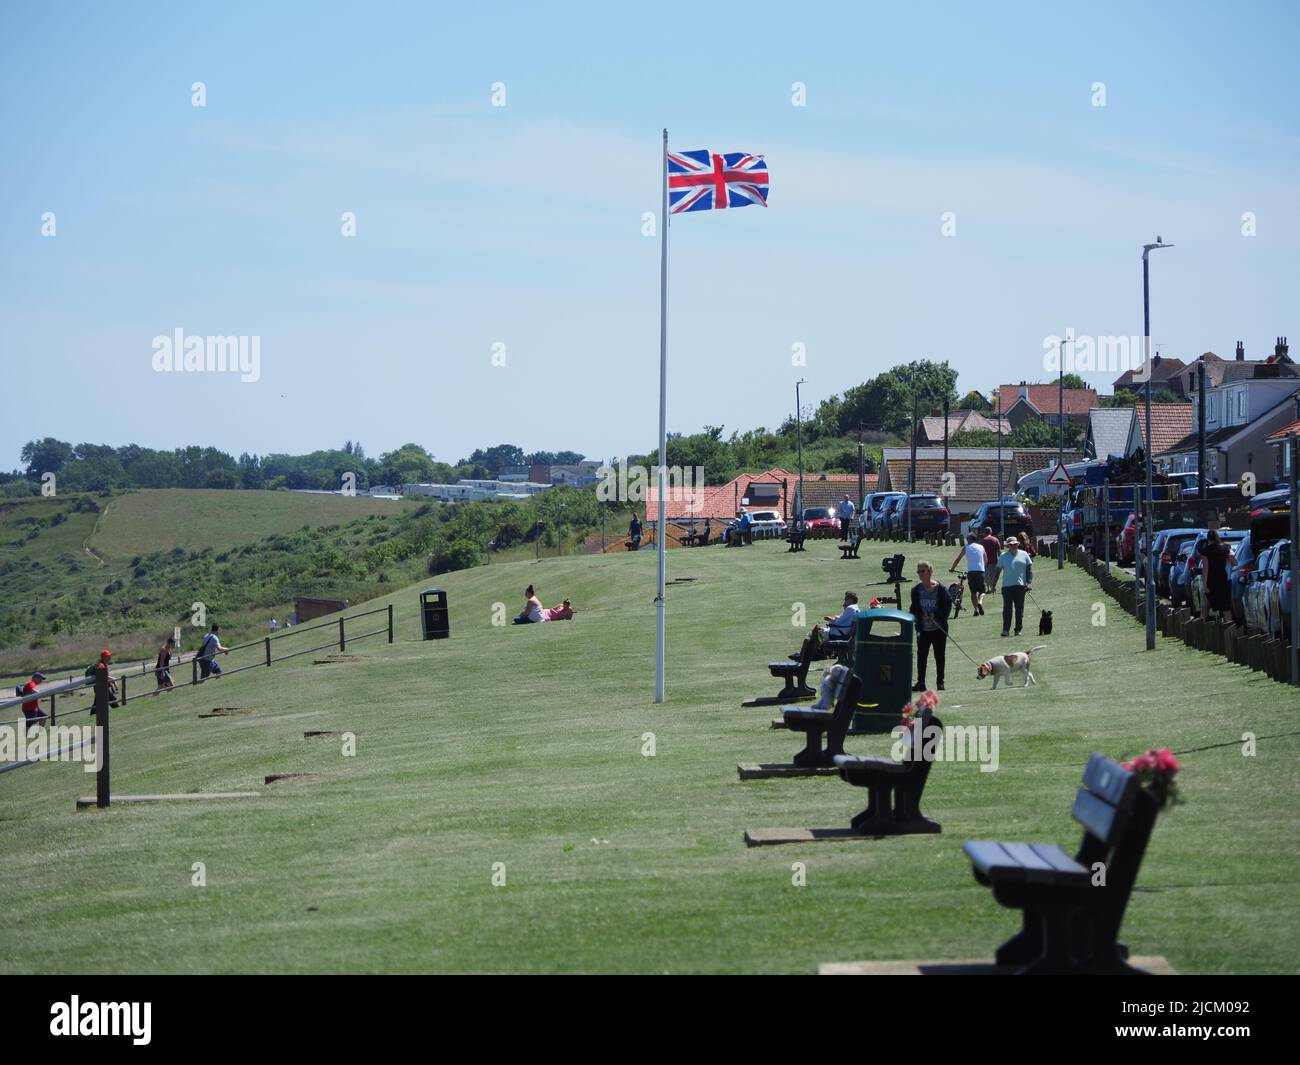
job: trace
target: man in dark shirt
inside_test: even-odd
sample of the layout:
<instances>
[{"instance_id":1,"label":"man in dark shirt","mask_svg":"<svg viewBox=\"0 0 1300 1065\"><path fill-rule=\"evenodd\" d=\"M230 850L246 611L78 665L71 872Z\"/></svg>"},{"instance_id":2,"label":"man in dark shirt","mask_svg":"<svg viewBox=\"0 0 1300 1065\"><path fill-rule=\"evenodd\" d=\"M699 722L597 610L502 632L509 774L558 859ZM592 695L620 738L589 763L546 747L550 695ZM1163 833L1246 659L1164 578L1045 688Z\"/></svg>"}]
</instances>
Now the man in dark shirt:
<instances>
[{"instance_id":1,"label":"man in dark shirt","mask_svg":"<svg viewBox=\"0 0 1300 1065\"><path fill-rule=\"evenodd\" d=\"M998 557L1002 547L991 526L986 526L983 530L983 536L980 542L984 549L986 557L986 594L991 594L995 591L999 574L996 567Z\"/></svg>"}]
</instances>

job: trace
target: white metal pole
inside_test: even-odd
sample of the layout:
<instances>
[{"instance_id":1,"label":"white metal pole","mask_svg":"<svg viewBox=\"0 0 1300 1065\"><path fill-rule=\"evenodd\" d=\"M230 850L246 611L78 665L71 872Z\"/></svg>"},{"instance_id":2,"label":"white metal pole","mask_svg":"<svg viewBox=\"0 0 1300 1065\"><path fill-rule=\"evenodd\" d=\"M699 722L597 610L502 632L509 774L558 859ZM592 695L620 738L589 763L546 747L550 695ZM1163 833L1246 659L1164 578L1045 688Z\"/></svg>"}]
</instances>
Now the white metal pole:
<instances>
[{"instance_id":1,"label":"white metal pole","mask_svg":"<svg viewBox=\"0 0 1300 1065\"><path fill-rule=\"evenodd\" d=\"M668 130L664 128L661 161L662 194L661 203L661 303L660 326L660 393L659 397L658 492L656 631L656 678L655 703L663 703L665 698L665 606L666 560L665 499L666 475L666 403L667 359L666 348L667 306L668 234L669 225L667 164Z\"/></svg>"}]
</instances>

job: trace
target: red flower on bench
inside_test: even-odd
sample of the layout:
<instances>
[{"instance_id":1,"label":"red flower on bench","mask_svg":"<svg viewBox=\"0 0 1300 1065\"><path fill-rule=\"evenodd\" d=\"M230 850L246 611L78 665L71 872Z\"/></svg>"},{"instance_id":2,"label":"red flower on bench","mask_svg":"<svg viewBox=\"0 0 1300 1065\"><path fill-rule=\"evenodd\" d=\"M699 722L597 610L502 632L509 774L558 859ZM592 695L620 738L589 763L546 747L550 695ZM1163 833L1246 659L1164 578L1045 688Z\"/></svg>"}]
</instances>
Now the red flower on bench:
<instances>
[{"instance_id":1,"label":"red flower on bench","mask_svg":"<svg viewBox=\"0 0 1300 1065\"><path fill-rule=\"evenodd\" d=\"M1149 790L1158 803L1158 808L1162 810L1169 805L1177 805L1183 801L1178 792L1175 778L1181 767L1174 753L1166 748L1150 750L1124 763L1123 768L1137 775L1141 785Z\"/></svg>"}]
</instances>

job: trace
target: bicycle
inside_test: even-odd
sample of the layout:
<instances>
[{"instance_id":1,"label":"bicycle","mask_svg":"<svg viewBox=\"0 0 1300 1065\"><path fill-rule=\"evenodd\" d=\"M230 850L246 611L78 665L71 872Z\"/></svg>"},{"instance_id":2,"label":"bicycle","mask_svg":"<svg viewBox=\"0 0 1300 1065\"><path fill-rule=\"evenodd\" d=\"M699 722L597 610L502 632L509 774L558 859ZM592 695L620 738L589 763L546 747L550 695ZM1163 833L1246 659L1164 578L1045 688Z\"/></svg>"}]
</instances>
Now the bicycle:
<instances>
[{"instance_id":1,"label":"bicycle","mask_svg":"<svg viewBox=\"0 0 1300 1065\"><path fill-rule=\"evenodd\" d=\"M956 582L949 586L948 590L951 602L950 618L955 619L960 613L963 603L965 583L967 579L967 573L958 573Z\"/></svg>"}]
</instances>

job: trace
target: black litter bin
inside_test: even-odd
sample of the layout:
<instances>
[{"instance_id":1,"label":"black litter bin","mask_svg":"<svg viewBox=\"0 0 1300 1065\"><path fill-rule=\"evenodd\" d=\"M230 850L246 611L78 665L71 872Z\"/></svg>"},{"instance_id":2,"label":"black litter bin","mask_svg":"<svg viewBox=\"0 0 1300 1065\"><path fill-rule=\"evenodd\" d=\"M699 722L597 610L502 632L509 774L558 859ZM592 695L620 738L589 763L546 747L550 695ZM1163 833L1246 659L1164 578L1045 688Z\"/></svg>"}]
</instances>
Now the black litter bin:
<instances>
[{"instance_id":1,"label":"black litter bin","mask_svg":"<svg viewBox=\"0 0 1300 1065\"><path fill-rule=\"evenodd\" d=\"M427 589L420 594L423 636L425 640L449 638L449 618L446 592L441 589Z\"/></svg>"}]
</instances>

